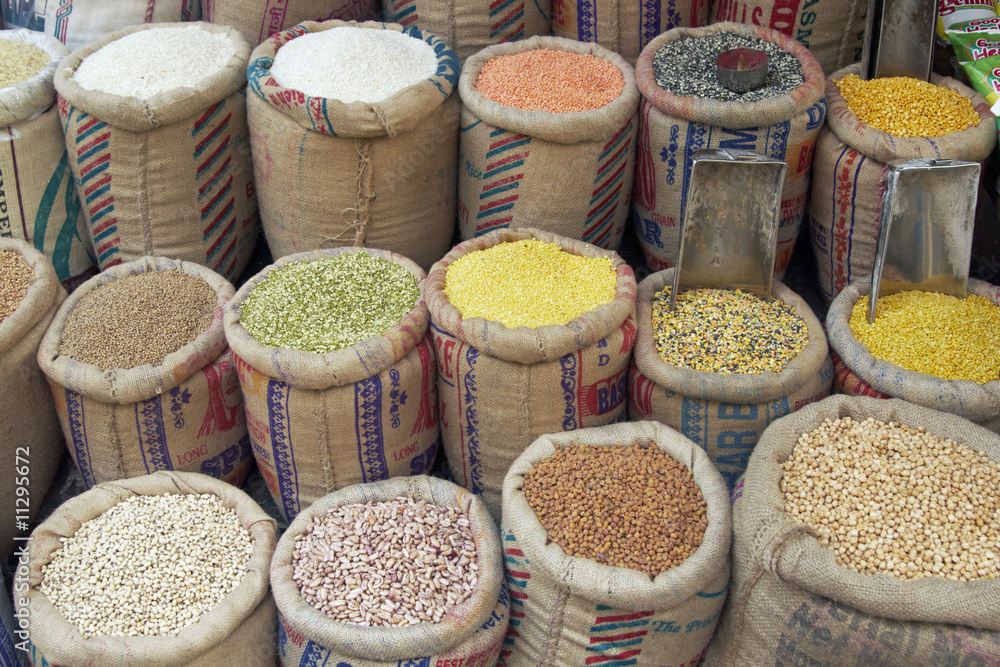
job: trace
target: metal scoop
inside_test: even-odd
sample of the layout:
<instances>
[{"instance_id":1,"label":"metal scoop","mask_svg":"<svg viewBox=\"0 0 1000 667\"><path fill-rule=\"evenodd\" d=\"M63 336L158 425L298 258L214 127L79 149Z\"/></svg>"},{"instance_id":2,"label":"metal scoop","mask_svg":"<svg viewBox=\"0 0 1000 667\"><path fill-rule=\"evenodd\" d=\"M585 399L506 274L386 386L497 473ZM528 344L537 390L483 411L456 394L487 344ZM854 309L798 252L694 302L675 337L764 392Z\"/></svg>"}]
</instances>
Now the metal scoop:
<instances>
[{"instance_id":1,"label":"metal scoop","mask_svg":"<svg viewBox=\"0 0 1000 667\"><path fill-rule=\"evenodd\" d=\"M934 0L869 0L866 21L866 30L863 44L861 77L867 80L884 77L906 76L923 81L929 80L931 70L938 1Z\"/></svg>"},{"instance_id":2,"label":"metal scoop","mask_svg":"<svg viewBox=\"0 0 1000 667\"><path fill-rule=\"evenodd\" d=\"M679 291L699 288L742 289L770 300L776 251L781 195L787 167L783 161L751 152L722 149L699 150L694 156L686 198L681 215L680 245L670 304L673 310Z\"/></svg>"},{"instance_id":3,"label":"metal scoop","mask_svg":"<svg viewBox=\"0 0 1000 667\"><path fill-rule=\"evenodd\" d=\"M930 291L965 298L967 291L980 168L979 163L950 160L920 158L889 162L885 193L882 204L877 244L868 309L868 323L874 323L879 296L912 290Z\"/></svg>"}]
</instances>

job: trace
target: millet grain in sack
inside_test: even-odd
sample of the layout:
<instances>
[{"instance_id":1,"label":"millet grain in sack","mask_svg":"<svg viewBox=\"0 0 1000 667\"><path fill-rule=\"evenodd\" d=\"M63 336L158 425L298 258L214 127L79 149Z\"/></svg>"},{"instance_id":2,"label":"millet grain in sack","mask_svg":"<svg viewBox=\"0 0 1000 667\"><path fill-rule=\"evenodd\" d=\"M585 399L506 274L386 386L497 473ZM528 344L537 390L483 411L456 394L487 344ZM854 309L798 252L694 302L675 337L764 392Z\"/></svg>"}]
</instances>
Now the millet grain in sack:
<instances>
[{"instance_id":1,"label":"millet grain in sack","mask_svg":"<svg viewBox=\"0 0 1000 667\"><path fill-rule=\"evenodd\" d=\"M820 289L827 302L831 301L850 283L870 277L876 252L878 223L885 186L888 161L920 158L933 158L983 162L997 145L995 118L981 95L953 79L932 74L929 82L958 92L970 100L981 121L974 127L933 138L916 137L908 138L894 136L862 123L848 107L835 82L848 74L860 74L860 65L852 65L834 73L826 80L826 96L829 104L827 121L817 138L809 215L812 244L818 267Z\"/></svg>"},{"instance_id":2,"label":"millet grain in sack","mask_svg":"<svg viewBox=\"0 0 1000 667\"><path fill-rule=\"evenodd\" d=\"M511 464L526 447L543 434L603 425L624 419L627 369L635 337L635 280L631 269L615 252L539 230L526 228L497 231L459 244L430 270L426 292L437 361L442 440L453 476L460 485L482 496L493 517L500 517L502 482ZM449 266L466 255L503 243L527 239L557 244L569 254L610 259L616 277L613 300L571 320L568 324L509 328L500 323L478 317L464 318L444 293Z\"/></svg>"},{"instance_id":3,"label":"millet grain in sack","mask_svg":"<svg viewBox=\"0 0 1000 667\"><path fill-rule=\"evenodd\" d=\"M72 53L60 64L55 81L66 144L97 259L102 269L145 256L163 256L204 265L230 280L236 280L246 264L257 240L257 209L246 120L246 66L250 48L235 29L198 22L130 26ZM85 60L109 45L112 54L123 47L113 43L124 39L149 54L162 52L157 77L169 72L190 77L180 86L142 98L86 89L74 76ZM184 31L203 30L218 38L220 52L229 52L224 42L230 41L235 52L222 67L210 73L199 68L219 65L202 57L206 44L196 53L188 53L181 45L169 50L164 44L183 44ZM106 71L110 78L140 79L147 69L138 58L125 58L124 63ZM83 76L86 86L102 78L99 72ZM155 85L138 83L137 90L156 91ZM169 31L176 36L165 43L157 37Z\"/></svg>"},{"instance_id":4,"label":"millet grain in sack","mask_svg":"<svg viewBox=\"0 0 1000 667\"><path fill-rule=\"evenodd\" d=\"M236 485L245 479L253 463L244 409L233 356L227 345L223 327L223 310L235 293L231 283L201 265L150 256L108 269L83 285L61 306L38 350L38 362L48 378L68 448L87 488L101 483L164 470L200 472ZM206 282L216 294L209 325L191 341L174 351L154 334L146 335L157 344L129 339L123 332L134 336L138 322L124 322L115 335L114 324L96 322L92 325L110 333L96 338L100 341L116 340L120 349L95 350L93 360L122 358L110 355L135 353L133 345L151 345L165 355L161 364L107 369L60 354L65 331L75 309L90 293L111 282L155 271L178 271ZM126 304L119 303L107 311L128 314ZM149 313L143 313L140 321L151 319ZM148 360L145 352L137 360ZM77 343L87 340L79 335Z\"/></svg>"},{"instance_id":5,"label":"millet grain in sack","mask_svg":"<svg viewBox=\"0 0 1000 667\"><path fill-rule=\"evenodd\" d=\"M70 169L53 83L53 77L59 62L70 53L57 39L31 30L0 30L2 44L16 43L39 48L48 56L44 67L32 77L0 89L0 172L0 232L0 236L25 240L51 260L60 281L70 291L96 272L86 223ZM4 62L3 69L14 68L16 63Z\"/></svg>"},{"instance_id":6,"label":"millet grain in sack","mask_svg":"<svg viewBox=\"0 0 1000 667\"><path fill-rule=\"evenodd\" d=\"M787 171L782 191L775 274L780 278L788 265L805 211L814 143L826 113L823 74L818 62L805 47L773 29L723 22L703 28L675 28L648 43L636 64L636 81L643 100L639 110L640 125L633 194L634 225L648 266L654 271L669 268L676 263L693 155L701 149L728 149L750 151L785 161ZM668 44L686 38L717 41L719 33L728 33L772 43L795 58L805 81L790 91L753 102L723 101L707 97L678 95L660 86L656 79L664 77L664 65L682 67L685 61L656 62L657 53ZM714 58L708 52L698 59L702 60Z\"/></svg>"},{"instance_id":7,"label":"millet grain in sack","mask_svg":"<svg viewBox=\"0 0 1000 667\"><path fill-rule=\"evenodd\" d=\"M634 355L629 373L629 419L652 419L670 426L706 450L730 489L736 485L760 437L772 422L830 394L833 381L833 369L826 336L821 324L804 300L777 280L772 283L772 296L793 307L806 326L808 342L779 373L767 372L757 375L739 373L726 375L683 368L664 361L659 354L652 322L652 302L656 294L673 283L673 268L649 275L639 286L636 307L638 326Z\"/></svg>"},{"instance_id":8,"label":"millet grain in sack","mask_svg":"<svg viewBox=\"0 0 1000 667\"><path fill-rule=\"evenodd\" d=\"M306 21L342 20L347 21L366 21L375 18L378 0L266 0L262 2L257 0L201 0L203 17L206 22L229 26L239 30L253 49L274 34Z\"/></svg>"},{"instance_id":9,"label":"millet grain in sack","mask_svg":"<svg viewBox=\"0 0 1000 667\"><path fill-rule=\"evenodd\" d=\"M8 519L0 524L0 558L6 559L19 545L13 538L24 535L17 528L15 519L29 523L38 511L59 464L64 446L58 418L45 378L36 360L39 345L49 325L66 296L49 259L22 240L0 238L0 253L6 258L0 265L0 297L5 315L0 322L0 453L8 463L10 482L0 486L0 514Z\"/></svg>"},{"instance_id":10,"label":"millet grain in sack","mask_svg":"<svg viewBox=\"0 0 1000 667\"><path fill-rule=\"evenodd\" d=\"M256 275L241 288L225 311L225 330L237 365L255 459L272 496L288 522L320 497L350 485L427 473L434 463L440 437L437 408L436 368L432 338L428 331L429 317L423 297L425 274L412 260L378 249L338 248L286 256ZM390 261L416 278L421 293L409 310L383 333L325 354L262 344L242 326L242 306L258 284L266 283L269 273L295 263L354 254L360 252Z\"/></svg>"},{"instance_id":11,"label":"millet grain in sack","mask_svg":"<svg viewBox=\"0 0 1000 667\"><path fill-rule=\"evenodd\" d=\"M200 474L162 471L149 475L103 484L65 502L31 534L28 567L16 574L15 607L20 614L30 613L29 647L33 665L119 665L123 667L216 667L220 665L238 665L248 667L270 667L274 665L276 609L269 587L269 567L276 543L276 524L248 495L231 485ZM168 494L206 494L216 497L220 505L235 512L236 518L251 537L252 550L240 581L209 610L173 635L122 636L100 635L86 637L41 590L46 571L57 552L86 523L136 496L160 496ZM175 559L166 553L153 559L151 577L172 575L174 584L185 579L183 560L178 572L164 573ZM109 556L98 561L102 578L122 565ZM97 538L96 550L115 549L100 542L115 539L107 533ZM132 532L132 545L141 549L143 531ZM152 593L144 592L128 604L141 606ZM159 541L159 550L169 551L162 532L150 541ZM191 552L211 552L213 545L192 545ZM99 591L87 603L99 602L103 596ZM109 580L107 587L113 590L115 583Z\"/></svg>"},{"instance_id":12,"label":"millet grain in sack","mask_svg":"<svg viewBox=\"0 0 1000 667\"><path fill-rule=\"evenodd\" d=\"M704 451L675 431L659 423L646 421L542 435L515 460L504 481L502 537L511 599L511 624L499 665L547 664L565 666L610 661L624 654L637 665L696 665L713 633L726 598L730 572L730 506L726 485ZM584 447L602 448L622 445L659 448L689 471L702 498L705 524L700 545L679 563L653 576L638 569L602 564L598 560L568 555L546 531L526 495L532 470L562 449ZM633 494L668 506L677 499L674 493L652 486ZM665 484L661 474L616 481L622 485ZM692 547L682 541L694 532L690 524L676 531L675 551ZM596 492L589 482L570 484L581 493ZM600 498L630 493L610 487ZM615 484L614 471L606 478L599 474L601 484ZM572 525L585 531L588 520L582 516ZM648 510L636 516L651 516L655 510ZM622 545L623 553L639 551Z\"/></svg>"},{"instance_id":13,"label":"millet grain in sack","mask_svg":"<svg viewBox=\"0 0 1000 667\"><path fill-rule=\"evenodd\" d=\"M201 16L200 0L148 0L144 3L124 0L34 0L35 15L42 20L41 30L67 46L70 51L74 51L101 39L108 34L139 24L198 21Z\"/></svg>"},{"instance_id":14,"label":"millet grain in sack","mask_svg":"<svg viewBox=\"0 0 1000 667\"><path fill-rule=\"evenodd\" d=\"M459 230L463 241L503 228L533 227L614 250L619 245L626 224L632 188L639 96L631 66L616 54L596 44L582 43L555 37L534 37L514 43L492 46L467 59L458 87L462 98L459 187ZM603 62L588 71L579 66L560 76L558 93L547 90L548 86L556 87L555 76L544 72L552 67L543 57L533 61L521 78L513 78L516 67L505 73L514 95L535 98L549 97L557 105L573 96L581 102L606 98L620 85L620 91L605 105L571 113L531 111L494 101L492 90L500 87L491 82L485 95L476 88L502 57L524 58L533 52L544 54L552 51L594 57ZM620 72L623 85L607 75L608 63ZM597 88L596 81L608 81Z\"/></svg>"},{"instance_id":15,"label":"millet grain in sack","mask_svg":"<svg viewBox=\"0 0 1000 667\"><path fill-rule=\"evenodd\" d=\"M316 249L349 245L380 248L407 256L426 270L449 249L454 229L459 97L452 94L458 82L459 64L447 44L435 35L393 24L328 21L305 23L276 34L255 49L250 59L248 108L255 173L264 230L275 258ZM342 27L401 33L430 45L438 56L435 74L376 103L344 102L332 98L316 97L280 85L270 71L280 48L299 37Z\"/></svg>"},{"instance_id":16,"label":"millet grain in sack","mask_svg":"<svg viewBox=\"0 0 1000 667\"><path fill-rule=\"evenodd\" d=\"M963 582L932 576L909 581L886 574L864 574L837 562L835 551L822 545L811 529L787 512L780 484L785 472L781 469L802 436L821 426L825 421L848 417L860 423L869 417L927 431L979 451L995 462L1000 461L1000 441L996 434L955 416L897 400L879 400L863 397L832 396L773 423L760 440L743 479L733 493L733 579L728 604L704 662L705 666L779 664L996 665L1000 636L1000 579ZM906 506L902 499L887 497L885 503L898 509Z\"/></svg>"},{"instance_id":17,"label":"millet grain in sack","mask_svg":"<svg viewBox=\"0 0 1000 667\"><path fill-rule=\"evenodd\" d=\"M358 667L396 667L400 665L454 665L492 667L502 647L508 623L508 593L503 581L503 561L497 529L480 498L447 481L424 475L349 486L323 497L302 511L286 530L278 544L271 567L272 590L279 609L278 654L284 665L349 664ZM295 579L295 553L300 553L302 535L335 508L393 501L397 497L460 510L467 518L477 554L478 576L467 599L441 613L437 622L428 621L402 626L363 626L335 620L306 601ZM377 594L394 585L389 580L393 573L407 577L407 565L390 566L384 559L374 558L352 570L360 577L371 573L369 590ZM379 539L375 535L422 533L432 539L430 529L405 520L404 514L395 518L396 528L386 522L385 529L371 528L366 539ZM368 558L365 554L345 553L340 557L356 563ZM345 584L331 578L329 587L335 590ZM403 598L385 601L398 607ZM373 526L381 525L372 511ZM422 551L421 546L410 546L413 551ZM312 586L325 587L321 581ZM373 613L383 610L381 604ZM352 600L344 600L346 608Z\"/></svg>"}]
</instances>

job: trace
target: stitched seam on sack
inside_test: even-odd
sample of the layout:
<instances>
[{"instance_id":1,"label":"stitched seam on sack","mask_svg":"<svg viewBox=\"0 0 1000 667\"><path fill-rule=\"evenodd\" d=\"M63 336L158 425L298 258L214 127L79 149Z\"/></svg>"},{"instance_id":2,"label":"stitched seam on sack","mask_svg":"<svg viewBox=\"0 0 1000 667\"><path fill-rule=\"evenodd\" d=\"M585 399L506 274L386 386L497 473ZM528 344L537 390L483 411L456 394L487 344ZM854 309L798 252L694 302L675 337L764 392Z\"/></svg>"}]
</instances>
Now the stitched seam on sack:
<instances>
[{"instance_id":1,"label":"stitched seam on sack","mask_svg":"<svg viewBox=\"0 0 1000 667\"><path fill-rule=\"evenodd\" d=\"M119 479L124 479L131 476L125 472L125 457L122 442L117 425L117 416L118 408L117 404L109 404L109 432L113 442L117 445L118 457L117 463Z\"/></svg>"},{"instance_id":2,"label":"stitched seam on sack","mask_svg":"<svg viewBox=\"0 0 1000 667\"><path fill-rule=\"evenodd\" d=\"M320 390L321 398L321 411L318 417L320 423L319 432L319 450L324 478L324 493L327 489L334 490L339 489L336 479L336 471L332 463L332 458L330 450L330 444L331 440L329 431L330 427L329 423L328 406L327 399L329 390Z\"/></svg>"},{"instance_id":3,"label":"stitched seam on sack","mask_svg":"<svg viewBox=\"0 0 1000 667\"><path fill-rule=\"evenodd\" d=\"M142 133L142 148L140 152L142 167L141 171L140 198L139 204L140 210L140 218L143 229L144 255L155 255L153 247L152 225L148 195L148 133Z\"/></svg>"},{"instance_id":4,"label":"stitched seam on sack","mask_svg":"<svg viewBox=\"0 0 1000 667\"><path fill-rule=\"evenodd\" d=\"M562 577L563 590L558 595L555 602L555 608L549 619L548 628L546 632L546 645L545 654L542 659L540 665L552 664L548 662L550 655L554 658L559 655L558 647L562 634L561 630L564 616L566 603L570 595L569 586L566 581L569 576L571 565L567 565ZM552 642L553 634L556 635L554 643Z\"/></svg>"}]
</instances>

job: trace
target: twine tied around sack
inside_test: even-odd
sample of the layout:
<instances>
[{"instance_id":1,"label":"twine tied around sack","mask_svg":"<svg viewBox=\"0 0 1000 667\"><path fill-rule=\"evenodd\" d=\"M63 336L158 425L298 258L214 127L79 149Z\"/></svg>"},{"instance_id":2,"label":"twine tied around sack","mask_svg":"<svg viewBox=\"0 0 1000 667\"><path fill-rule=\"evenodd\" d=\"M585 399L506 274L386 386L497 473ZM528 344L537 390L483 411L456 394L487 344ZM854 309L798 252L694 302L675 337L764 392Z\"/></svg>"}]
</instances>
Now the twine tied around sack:
<instances>
[{"instance_id":1,"label":"twine tied around sack","mask_svg":"<svg viewBox=\"0 0 1000 667\"><path fill-rule=\"evenodd\" d=\"M327 241L341 242L345 240L345 233L349 234L352 229L354 230L353 247L363 247L368 224L370 220L370 206L376 195L373 190L372 180L372 166L370 154L370 142L358 139L355 145L358 155L358 172L356 181L357 191L357 208L347 208L342 211L342 220L347 225L344 231L332 237L323 237Z\"/></svg>"}]
</instances>

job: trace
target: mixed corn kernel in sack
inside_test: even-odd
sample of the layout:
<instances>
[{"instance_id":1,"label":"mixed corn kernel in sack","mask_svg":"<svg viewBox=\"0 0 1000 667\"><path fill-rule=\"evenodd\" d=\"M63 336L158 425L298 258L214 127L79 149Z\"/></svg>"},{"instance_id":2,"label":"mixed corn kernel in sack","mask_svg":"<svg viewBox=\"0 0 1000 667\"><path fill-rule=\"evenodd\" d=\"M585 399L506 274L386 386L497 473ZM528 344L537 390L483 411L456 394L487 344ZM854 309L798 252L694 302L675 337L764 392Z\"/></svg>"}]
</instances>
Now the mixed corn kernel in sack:
<instances>
[{"instance_id":1,"label":"mixed corn kernel in sack","mask_svg":"<svg viewBox=\"0 0 1000 667\"><path fill-rule=\"evenodd\" d=\"M47 66L52 58L47 52L36 46L17 39L0 38L0 89L13 86L33 78Z\"/></svg>"},{"instance_id":2,"label":"mixed corn kernel in sack","mask_svg":"<svg viewBox=\"0 0 1000 667\"><path fill-rule=\"evenodd\" d=\"M20 254L12 251L0 251L0 324L15 312L28 291L34 272Z\"/></svg>"},{"instance_id":3,"label":"mixed corn kernel in sack","mask_svg":"<svg viewBox=\"0 0 1000 667\"><path fill-rule=\"evenodd\" d=\"M901 137L936 137L960 131L978 125L980 118L968 98L957 92L948 88L908 77L890 77L862 80L856 75L850 74L835 82L848 107L860 121L886 133Z\"/></svg>"}]
</instances>

